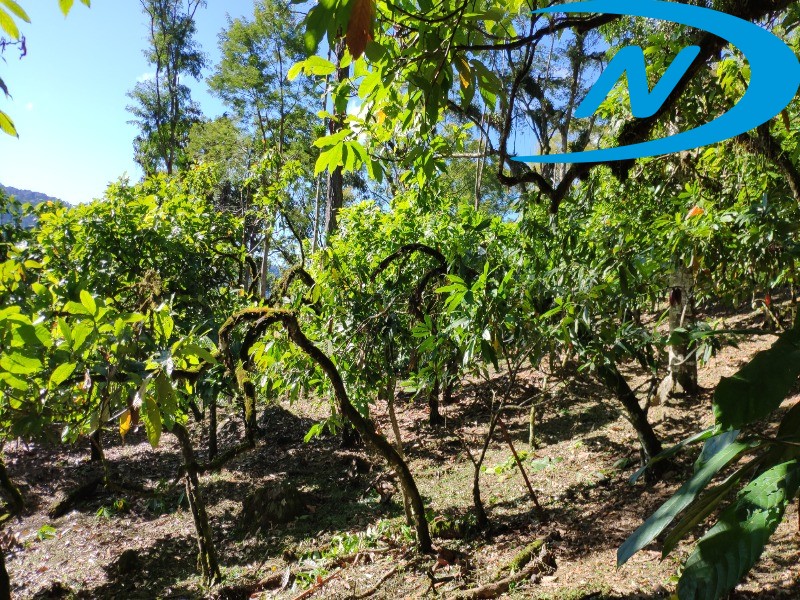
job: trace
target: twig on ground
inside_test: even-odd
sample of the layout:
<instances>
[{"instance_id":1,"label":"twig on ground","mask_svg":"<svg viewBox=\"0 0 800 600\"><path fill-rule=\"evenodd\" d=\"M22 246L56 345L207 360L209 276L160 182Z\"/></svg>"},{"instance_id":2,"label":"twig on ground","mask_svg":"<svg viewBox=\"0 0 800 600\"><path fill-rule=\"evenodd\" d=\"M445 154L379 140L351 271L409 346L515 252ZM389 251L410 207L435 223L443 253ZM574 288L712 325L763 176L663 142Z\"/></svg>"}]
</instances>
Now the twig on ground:
<instances>
[{"instance_id":1,"label":"twig on ground","mask_svg":"<svg viewBox=\"0 0 800 600\"><path fill-rule=\"evenodd\" d=\"M555 571L555 563L552 557L543 545L540 555L526 567L507 577L484 585L477 588L457 592L448 598L448 600L472 600L481 599L488 600L496 598L509 590L511 584L528 579L538 574Z\"/></svg>"},{"instance_id":2,"label":"twig on ground","mask_svg":"<svg viewBox=\"0 0 800 600\"><path fill-rule=\"evenodd\" d=\"M349 600L360 600L368 597L376 593L382 585L399 571L400 565L396 565L380 578L378 582L362 593L349 596Z\"/></svg>"}]
</instances>

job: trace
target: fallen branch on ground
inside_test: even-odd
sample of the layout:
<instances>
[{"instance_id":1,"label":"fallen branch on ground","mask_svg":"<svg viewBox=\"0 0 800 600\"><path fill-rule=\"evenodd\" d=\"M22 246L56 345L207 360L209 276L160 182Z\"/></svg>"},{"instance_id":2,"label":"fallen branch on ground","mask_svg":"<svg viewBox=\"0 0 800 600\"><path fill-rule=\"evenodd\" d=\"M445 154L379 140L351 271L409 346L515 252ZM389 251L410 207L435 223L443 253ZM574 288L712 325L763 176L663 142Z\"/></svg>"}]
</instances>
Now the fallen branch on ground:
<instances>
[{"instance_id":1,"label":"fallen branch on ground","mask_svg":"<svg viewBox=\"0 0 800 600\"><path fill-rule=\"evenodd\" d=\"M349 596L347 600L361 600L375 594L383 584L399 571L400 565L396 565L380 578L378 582L362 593L355 595Z\"/></svg>"},{"instance_id":2,"label":"fallen branch on ground","mask_svg":"<svg viewBox=\"0 0 800 600\"><path fill-rule=\"evenodd\" d=\"M503 579L476 588L458 592L449 597L448 600L458 600L493 599L498 597L509 590L511 584L529 579L535 575L554 572L556 568L555 562L552 556L547 550L546 546L542 542L539 555L527 566L521 570Z\"/></svg>"}]
</instances>

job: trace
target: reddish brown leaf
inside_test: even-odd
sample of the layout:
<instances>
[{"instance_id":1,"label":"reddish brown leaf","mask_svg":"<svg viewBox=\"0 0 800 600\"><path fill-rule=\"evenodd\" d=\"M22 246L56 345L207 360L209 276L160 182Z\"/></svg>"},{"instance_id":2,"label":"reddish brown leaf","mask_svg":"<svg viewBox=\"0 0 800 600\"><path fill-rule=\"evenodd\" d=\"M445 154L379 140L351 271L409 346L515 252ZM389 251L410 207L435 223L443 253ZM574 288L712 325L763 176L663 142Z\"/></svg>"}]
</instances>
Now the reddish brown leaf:
<instances>
[{"instance_id":1,"label":"reddish brown leaf","mask_svg":"<svg viewBox=\"0 0 800 600\"><path fill-rule=\"evenodd\" d=\"M695 206L688 213L686 218L689 219L696 217L701 216L705 213L704 209L701 208L697 206Z\"/></svg>"},{"instance_id":2,"label":"reddish brown leaf","mask_svg":"<svg viewBox=\"0 0 800 600\"><path fill-rule=\"evenodd\" d=\"M346 44L353 58L356 59L362 55L369 41L373 40L373 23L374 7L373 0L354 0L353 7L346 35Z\"/></svg>"}]
</instances>

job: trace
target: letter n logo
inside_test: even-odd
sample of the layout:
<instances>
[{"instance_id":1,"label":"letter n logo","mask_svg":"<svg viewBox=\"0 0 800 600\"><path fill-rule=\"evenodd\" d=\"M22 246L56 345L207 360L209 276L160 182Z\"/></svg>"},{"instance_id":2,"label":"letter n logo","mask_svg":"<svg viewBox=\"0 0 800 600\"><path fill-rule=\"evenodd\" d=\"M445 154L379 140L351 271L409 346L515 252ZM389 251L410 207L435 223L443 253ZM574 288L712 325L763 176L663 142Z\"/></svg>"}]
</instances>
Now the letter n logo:
<instances>
[{"instance_id":1,"label":"letter n logo","mask_svg":"<svg viewBox=\"0 0 800 600\"><path fill-rule=\"evenodd\" d=\"M655 114L661 107L699 54L701 49L697 46L688 46L681 51L669 67L662 78L650 92L648 84L644 52L640 46L631 46L623 49L617 53L575 112L576 118L587 118L593 115L612 90L623 74L627 73L628 86L632 113L635 118L646 118Z\"/></svg>"}]
</instances>

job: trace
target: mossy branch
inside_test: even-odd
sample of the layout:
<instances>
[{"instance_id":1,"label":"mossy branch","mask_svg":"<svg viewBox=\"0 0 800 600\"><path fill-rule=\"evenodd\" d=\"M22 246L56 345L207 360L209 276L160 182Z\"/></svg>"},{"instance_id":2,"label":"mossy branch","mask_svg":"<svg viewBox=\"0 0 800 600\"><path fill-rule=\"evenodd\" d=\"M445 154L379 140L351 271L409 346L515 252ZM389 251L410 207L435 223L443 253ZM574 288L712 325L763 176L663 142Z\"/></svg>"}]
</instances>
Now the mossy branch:
<instances>
[{"instance_id":1,"label":"mossy branch","mask_svg":"<svg viewBox=\"0 0 800 600\"><path fill-rule=\"evenodd\" d=\"M220 345L223 356L227 358L230 369L234 371L232 358L229 351L229 334L236 326L248 322L253 323L246 336L250 339L257 340L272 326L281 325L292 343L301 349L325 373L332 385L340 414L352 424L367 444L376 452L387 461L397 474L404 491L410 500L416 528L419 548L424 552L431 552L432 544L424 511L424 505L415 482L406 463L396 450L386 439L376 431L373 423L362 415L351 403L339 371L329 357L310 341L303 332L296 316L292 311L267 307L258 307L243 310L230 317L220 330Z\"/></svg>"}]
</instances>

